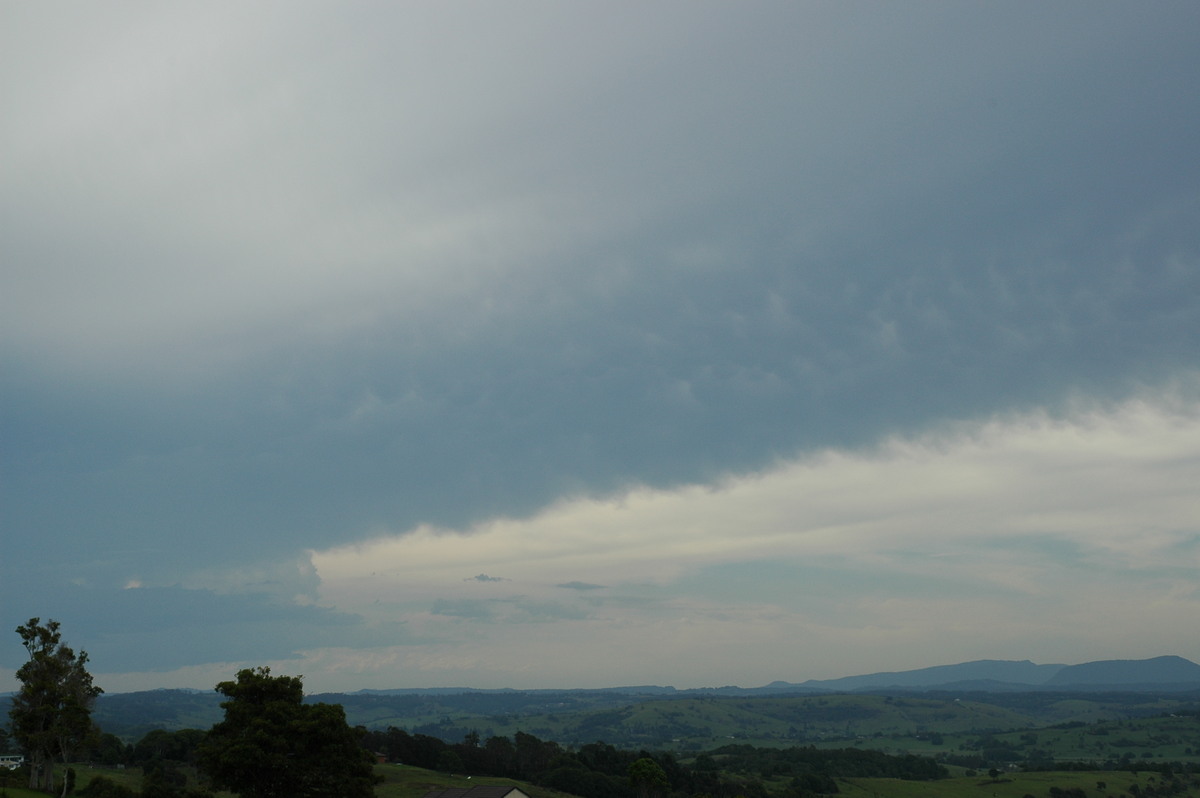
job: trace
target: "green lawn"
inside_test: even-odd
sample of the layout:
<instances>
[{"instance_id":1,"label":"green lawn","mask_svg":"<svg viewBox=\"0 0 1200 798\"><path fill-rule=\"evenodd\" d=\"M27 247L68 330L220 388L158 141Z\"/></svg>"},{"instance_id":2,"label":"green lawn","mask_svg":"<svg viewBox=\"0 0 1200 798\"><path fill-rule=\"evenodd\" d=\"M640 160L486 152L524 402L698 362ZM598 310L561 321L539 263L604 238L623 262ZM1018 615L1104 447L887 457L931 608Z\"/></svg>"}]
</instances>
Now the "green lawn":
<instances>
[{"instance_id":1,"label":"green lawn","mask_svg":"<svg viewBox=\"0 0 1200 798\"><path fill-rule=\"evenodd\" d=\"M142 771L140 767L114 768L77 764L72 766L76 773L75 794L88 785L95 776L103 776L118 784L125 786L137 793L142 789ZM14 787L19 782L9 777L7 789L7 798L47 798L47 793ZM60 765L55 767L56 775L56 790L62 787L63 770ZM191 784L195 785L197 777L194 768L183 768ZM231 793L221 792L216 794L216 798L233 798ZM26 783L25 779L20 779L19 783ZM5 798L4 794L0 791L0 798Z\"/></svg>"}]
</instances>

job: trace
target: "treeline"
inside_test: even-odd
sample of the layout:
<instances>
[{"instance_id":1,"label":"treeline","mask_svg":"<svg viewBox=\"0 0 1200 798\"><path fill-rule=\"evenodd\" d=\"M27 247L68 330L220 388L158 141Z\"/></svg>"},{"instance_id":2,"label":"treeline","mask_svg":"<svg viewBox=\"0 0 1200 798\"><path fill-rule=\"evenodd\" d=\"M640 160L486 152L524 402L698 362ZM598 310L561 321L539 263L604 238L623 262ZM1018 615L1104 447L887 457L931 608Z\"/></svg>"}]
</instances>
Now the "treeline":
<instances>
[{"instance_id":1,"label":"treeline","mask_svg":"<svg viewBox=\"0 0 1200 798\"><path fill-rule=\"evenodd\" d=\"M797 777L813 772L848 778L894 778L906 780L933 780L948 776L946 769L931 758L913 755L888 755L879 751L853 748L837 749L818 749L814 747L772 748L758 748L748 745L729 745L699 756L696 761L697 768L718 768L725 771L755 774L762 778Z\"/></svg>"},{"instance_id":2,"label":"treeline","mask_svg":"<svg viewBox=\"0 0 1200 798\"><path fill-rule=\"evenodd\" d=\"M1122 793L1120 798L1169 798L1175 796L1192 794L1195 784L1194 780L1181 778L1172 774L1158 782L1152 776L1144 787L1135 782L1129 786L1128 793ZM1087 798L1087 794L1082 788L1076 787L1063 788L1056 786L1051 786L1048 791L1050 798ZM1097 790L1102 793L1108 788L1104 781L1097 781Z\"/></svg>"},{"instance_id":3,"label":"treeline","mask_svg":"<svg viewBox=\"0 0 1200 798\"><path fill-rule=\"evenodd\" d=\"M75 760L111 768L121 765L143 767L147 764L159 760L190 765L195 764L196 751L208 732L197 729L185 729L170 731L158 729L150 731L134 744L127 744L113 734L101 733L92 738L80 750Z\"/></svg>"},{"instance_id":4,"label":"treeline","mask_svg":"<svg viewBox=\"0 0 1200 798\"><path fill-rule=\"evenodd\" d=\"M639 760L650 760L662 774L655 793L668 798L703 795L713 798L797 798L838 792L836 778L881 777L929 781L947 776L945 768L930 758L851 748L824 750L812 747L762 748L737 743L701 754L690 762L680 762L671 752L625 750L599 741L570 749L521 731L513 737L493 736L483 741L477 733L469 732L460 743L448 743L440 738L393 727L383 730L359 730L363 747L388 761L455 774L513 778L586 798L638 798L646 793L630 771ZM140 767L148 777L142 794L146 798L171 798L188 794L185 771L191 771L207 732L195 728L175 731L153 730L131 745L110 734L100 734L82 751L79 760L110 767ZM104 789L80 791L105 796Z\"/></svg>"},{"instance_id":5,"label":"treeline","mask_svg":"<svg viewBox=\"0 0 1200 798\"><path fill-rule=\"evenodd\" d=\"M1051 771L1124 771L1136 775L1141 773L1156 774L1164 780L1170 780L1180 777L1200 777L1200 763L1173 761L1162 762L1114 760L1110 759L1099 763L1087 760L1028 763L1022 766L1021 770L1028 772Z\"/></svg>"},{"instance_id":6,"label":"treeline","mask_svg":"<svg viewBox=\"0 0 1200 798\"><path fill-rule=\"evenodd\" d=\"M496 735L482 742L478 734L469 732L461 743L451 744L439 738L392 727L385 730L367 732L363 743L392 761L429 769L472 775L487 775L513 778L587 798L635 798L641 790L630 770L641 760L650 760L662 771L662 791L669 795L708 795L714 798L772 798L786 798L838 792L835 777L888 777L913 780L937 779L947 775L947 771L931 759L915 756L890 756L880 752L856 749L820 750L812 747L779 749L757 748L747 745L730 745L699 756L688 766L666 752L622 750L600 741L569 750L552 741L544 741L529 733L517 732L513 739Z\"/></svg>"},{"instance_id":7,"label":"treeline","mask_svg":"<svg viewBox=\"0 0 1200 798\"><path fill-rule=\"evenodd\" d=\"M392 762L456 774L513 778L586 798L639 798L647 793L638 780L647 759L656 767L653 793L669 798L704 795L714 798L798 798L839 792L835 778L882 777L925 781L947 776L946 770L932 759L912 755L896 756L863 749L820 750L813 747L761 748L743 744L729 745L700 755L684 764L668 751L624 750L599 741L570 749L521 731L513 737L495 736L483 740L472 731L459 743L448 743L440 738L393 727L383 730L360 730L362 747ZM80 758L104 766L135 766L152 775L143 791L144 798L168 798L186 794L183 770L194 765L206 732L192 728L175 731L153 730L133 744L125 744L111 734L99 735Z\"/></svg>"}]
</instances>

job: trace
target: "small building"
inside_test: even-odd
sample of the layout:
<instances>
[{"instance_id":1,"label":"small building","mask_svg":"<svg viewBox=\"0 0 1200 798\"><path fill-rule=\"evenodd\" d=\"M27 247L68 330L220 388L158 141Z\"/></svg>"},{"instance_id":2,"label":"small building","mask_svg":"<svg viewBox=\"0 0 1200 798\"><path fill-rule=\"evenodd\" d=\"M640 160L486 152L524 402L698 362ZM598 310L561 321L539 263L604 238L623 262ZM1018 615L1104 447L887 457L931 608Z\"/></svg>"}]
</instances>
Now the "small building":
<instances>
[{"instance_id":1,"label":"small building","mask_svg":"<svg viewBox=\"0 0 1200 798\"><path fill-rule=\"evenodd\" d=\"M482 785L469 788L449 788L427 792L423 798L529 798L529 796L516 787L504 785Z\"/></svg>"},{"instance_id":2,"label":"small building","mask_svg":"<svg viewBox=\"0 0 1200 798\"><path fill-rule=\"evenodd\" d=\"M3 768L13 770L20 768L25 762L23 755L0 755L0 768Z\"/></svg>"}]
</instances>

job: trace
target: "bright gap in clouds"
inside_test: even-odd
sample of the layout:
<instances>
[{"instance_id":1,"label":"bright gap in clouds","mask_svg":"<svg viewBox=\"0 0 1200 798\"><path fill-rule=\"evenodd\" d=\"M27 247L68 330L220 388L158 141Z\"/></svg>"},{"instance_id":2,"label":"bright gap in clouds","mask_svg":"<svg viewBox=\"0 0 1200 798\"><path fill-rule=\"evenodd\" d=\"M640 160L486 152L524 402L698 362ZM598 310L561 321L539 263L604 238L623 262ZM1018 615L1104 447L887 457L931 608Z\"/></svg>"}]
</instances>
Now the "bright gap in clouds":
<instances>
[{"instance_id":1,"label":"bright gap in clouds","mask_svg":"<svg viewBox=\"0 0 1200 798\"><path fill-rule=\"evenodd\" d=\"M922 437L891 439L869 453L830 451L716 485L669 491L636 490L615 501L584 499L563 502L532 518L495 520L468 530L419 529L311 554L320 579L320 600L391 630L404 628L405 644L362 651L343 649L308 652L303 670L329 689L349 678L379 687L449 685L539 687L597 686L651 682L681 686L753 685L933 665L984 657L1052 662L1178 654L1195 658L1200 626L1194 575L1199 562L1200 406L1181 399L1160 398L1056 417L1035 414L955 427Z\"/></svg>"}]
</instances>

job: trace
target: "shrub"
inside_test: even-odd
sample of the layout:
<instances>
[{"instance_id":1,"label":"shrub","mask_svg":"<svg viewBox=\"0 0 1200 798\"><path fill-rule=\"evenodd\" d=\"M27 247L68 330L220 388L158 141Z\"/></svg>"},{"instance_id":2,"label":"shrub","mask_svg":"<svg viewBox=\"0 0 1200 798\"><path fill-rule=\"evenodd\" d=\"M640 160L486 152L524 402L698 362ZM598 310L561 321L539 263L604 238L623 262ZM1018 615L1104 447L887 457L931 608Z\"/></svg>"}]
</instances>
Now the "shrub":
<instances>
[{"instance_id":1,"label":"shrub","mask_svg":"<svg viewBox=\"0 0 1200 798\"><path fill-rule=\"evenodd\" d=\"M86 787L79 791L79 795L89 798L136 798L133 790L126 786L118 783L103 775L97 775L90 780Z\"/></svg>"}]
</instances>

